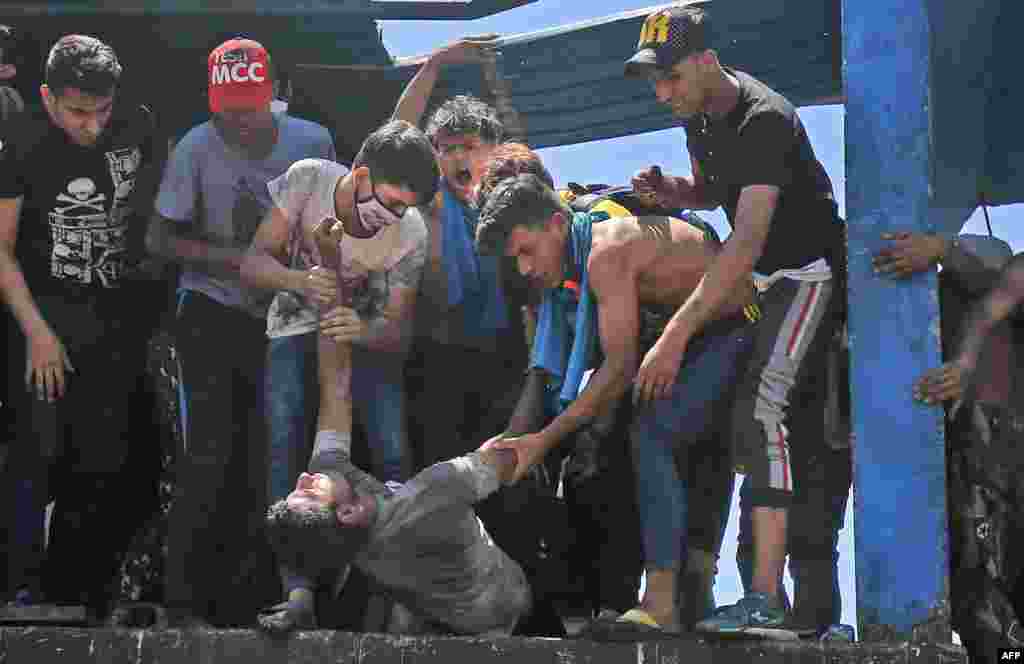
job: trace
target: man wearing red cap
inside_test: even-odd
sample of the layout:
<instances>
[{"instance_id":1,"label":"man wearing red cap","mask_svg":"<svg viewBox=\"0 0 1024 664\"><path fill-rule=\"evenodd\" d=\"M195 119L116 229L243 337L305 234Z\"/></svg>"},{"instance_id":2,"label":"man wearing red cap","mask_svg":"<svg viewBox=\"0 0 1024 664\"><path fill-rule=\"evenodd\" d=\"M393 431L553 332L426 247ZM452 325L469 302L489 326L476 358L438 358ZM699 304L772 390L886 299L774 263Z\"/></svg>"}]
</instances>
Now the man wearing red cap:
<instances>
[{"instance_id":1,"label":"man wearing red cap","mask_svg":"<svg viewBox=\"0 0 1024 664\"><path fill-rule=\"evenodd\" d=\"M274 72L268 52L256 41L238 38L222 43L208 57L208 79L211 120L192 129L176 147L167 166L146 242L151 251L183 264L179 288L177 349L184 448L178 459L176 497L169 520L166 596L170 620L182 626L211 621L227 625L250 621L260 603L275 594L273 571L263 542L261 520L266 501L266 429L263 402L267 300L263 294L245 288L238 277L243 254L272 204L266 184L284 173L292 163L307 158L335 159L334 149L328 130L314 123L271 112Z\"/></svg>"}]
</instances>

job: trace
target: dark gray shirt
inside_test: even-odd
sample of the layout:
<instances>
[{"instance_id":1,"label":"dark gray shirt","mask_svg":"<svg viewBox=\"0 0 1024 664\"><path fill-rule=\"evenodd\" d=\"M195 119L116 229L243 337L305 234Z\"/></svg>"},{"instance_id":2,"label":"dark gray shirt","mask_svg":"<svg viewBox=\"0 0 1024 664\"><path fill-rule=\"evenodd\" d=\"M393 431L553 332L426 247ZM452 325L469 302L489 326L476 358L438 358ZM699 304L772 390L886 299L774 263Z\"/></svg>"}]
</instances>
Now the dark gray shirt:
<instances>
[{"instance_id":1,"label":"dark gray shirt","mask_svg":"<svg viewBox=\"0 0 1024 664\"><path fill-rule=\"evenodd\" d=\"M419 616L466 634L509 634L530 605L530 589L523 570L496 545L474 512L473 505L500 488L495 469L484 463L477 452L430 466L405 484L386 486L352 465L347 455L339 451L320 451L310 464L310 471L341 473L359 494L376 496L379 511L370 530L367 544L356 557L353 564L389 591L395 599Z\"/></svg>"}]
</instances>

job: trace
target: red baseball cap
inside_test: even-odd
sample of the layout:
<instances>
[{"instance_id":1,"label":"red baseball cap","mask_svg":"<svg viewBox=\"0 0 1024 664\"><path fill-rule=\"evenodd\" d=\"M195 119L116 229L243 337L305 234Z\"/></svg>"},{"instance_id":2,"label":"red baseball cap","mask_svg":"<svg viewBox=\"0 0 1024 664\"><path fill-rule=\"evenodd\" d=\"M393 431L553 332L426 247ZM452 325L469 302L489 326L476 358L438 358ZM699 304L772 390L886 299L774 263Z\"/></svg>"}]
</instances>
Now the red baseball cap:
<instances>
[{"instance_id":1,"label":"red baseball cap","mask_svg":"<svg viewBox=\"0 0 1024 664\"><path fill-rule=\"evenodd\" d=\"M261 44L251 39L235 38L225 42L212 51L208 59L209 79L209 102L211 112L216 113L228 110L258 110L268 107L273 97L273 83L269 54Z\"/></svg>"}]
</instances>

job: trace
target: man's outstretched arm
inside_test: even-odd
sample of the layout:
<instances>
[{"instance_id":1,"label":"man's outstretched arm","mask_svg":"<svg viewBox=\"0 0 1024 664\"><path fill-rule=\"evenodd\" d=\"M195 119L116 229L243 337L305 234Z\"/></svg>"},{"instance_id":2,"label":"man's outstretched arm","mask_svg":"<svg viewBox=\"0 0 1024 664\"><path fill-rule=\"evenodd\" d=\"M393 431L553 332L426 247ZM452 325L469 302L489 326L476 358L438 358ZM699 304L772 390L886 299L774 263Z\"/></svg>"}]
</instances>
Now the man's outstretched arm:
<instances>
[{"instance_id":1,"label":"man's outstretched arm","mask_svg":"<svg viewBox=\"0 0 1024 664\"><path fill-rule=\"evenodd\" d=\"M350 343L337 343L323 335L318 334L318 345L319 409L317 424L317 431L337 431L350 445L352 429L352 352ZM351 450L345 448L346 454Z\"/></svg>"},{"instance_id":2,"label":"man's outstretched arm","mask_svg":"<svg viewBox=\"0 0 1024 664\"><path fill-rule=\"evenodd\" d=\"M956 358L928 371L914 383L914 398L928 404L936 404L951 400L958 401L969 384L988 336L996 325L1010 317L1024 300L1024 255L1018 254L1004 268L1000 274L996 286L982 299L968 318L965 334ZM951 416L957 411L954 407Z\"/></svg>"},{"instance_id":3,"label":"man's outstretched arm","mask_svg":"<svg viewBox=\"0 0 1024 664\"><path fill-rule=\"evenodd\" d=\"M538 431L543 424L545 412L544 401L545 385L548 377L544 370L534 367L527 372L519 399L506 427L506 434L510 436L518 436Z\"/></svg>"},{"instance_id":4,"label":"man's outstretched arm","mask_svg":"<svg viewBox=\"0 0 1024 664\"><path fill-rule=\"evenodd\" d=\"M965 362L970 368L976 366L977 360L988 334L994 326L1010 317L1024 299L1024 254L1016 254L1004 268L997 285L981 302L970 317L964 340L961 345L958 361Z\"/></svg>"},{"instance_id":5,"label":"man's outstretched arm","mask_svg":"<svg viewBox=\"0 0 1024 664\"><path fill-rule=\"evenodd\" d=\"M640 366L634 390L636 401L648 401L667 396L674 384L689 342L710 321L744 281L748 280L765 247L772 217L781 191L778 187L767 185L746 186L741 192L734 224L735 229L694 290L673 316L656 343L647 353Z\"/></svg>"},{"instance_id":6,"label":"man's outstretched arm","mask_svg":"<svg viewBox=\"0 0 1024 664\"><path fill-rule=\"evenodd\" d=\"M430 55L404 90L396 106L392 120L404 120L419 127L442 67L447 64L483 63L488 59L493 59L492 44L497 35L487 34L463 39L441 48Z\"/></svg>"},{"instance_id":7,"label":"man's outstretched arm","mask_svg":"<svg viewBox=\"0 0 1024 664\"><path fill-rule=\"evenodd\" d=\"M499 489L503 482L511 481L516 468L516 456L513 450L491 449L486 445L477 451L435 464L421 471L392 496L378 522L381 532L394 532L420 520L428 515L455 508L463 508L470 512L474 505Z\"/></svg>"},{"instance_id":8,"label":"man's outstretched arm","mask_svg":"<svg viewBox=\"0 0 1024 664\"><path fill-rule=\"evenodd\" d=\"M592 376L586 387L568 407L538 433L525 435L517 438L493 439L485 445L516 450L519 461L514 480L518 481L552 449L568 436L615 407L627 390L635 374L639 358L638 340L640 323L639 296L636 287L636 274L627 253L616 246L591 255L589 280L591 288L597 301L599 333L604 360Z\"/></svg>"},{"instance_id":9,"label":"man's outstretched arm","mask_svg":"<svg viewBox=\"0 0 1024 664\"><path fill-rule=\"evenodd\" d=\"M500 484L504 484L511 481L515 473L517 462L517 458L514 450L491 447L489 448L481 447L477 453L482 461L487 465L495 470Z\"/></svg>"}]
</instances>

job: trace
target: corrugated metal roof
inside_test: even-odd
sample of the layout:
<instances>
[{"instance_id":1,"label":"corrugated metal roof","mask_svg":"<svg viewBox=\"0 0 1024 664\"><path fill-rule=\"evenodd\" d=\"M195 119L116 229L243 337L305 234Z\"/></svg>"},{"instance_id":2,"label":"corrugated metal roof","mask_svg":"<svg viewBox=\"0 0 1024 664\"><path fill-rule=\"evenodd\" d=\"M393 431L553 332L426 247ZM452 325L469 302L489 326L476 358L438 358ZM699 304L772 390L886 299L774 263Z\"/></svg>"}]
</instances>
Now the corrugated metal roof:
<instances>
[{"instance_id":1,"label":"corrugated metal roof","mask_svg":"<svg viewBox=\"0 0 1024 664\"><path fill-rule=\"evenodd\" d=\"M531 145L541 147L601 139L666 128L679 123L656 100L647 81L624 78L623 63L633 54L644 16L654 7L578 24L507 38L500 46L503 58L498 63ZM800 17L802 39L797 39L790 18L784 19L786 0L761 0L757 2L716 2L714 10L718 36L713 46L719 51L722 61L761 78L798 104L815 103L840 94L839 66L833 57L838 53L839 17L828 9L839 9L828 2L806 2ZM774 55L771 59L764 57L766 50Z\"/></svg>"},{"instance_id":2,"label":"corrugated metal roof","mask_svg":"<svg viewBox=\"0 0 1024 664\"><path fill-rule=\"evenodd\" d=\"M292 17L243 14L206 16L197 24L194 16L164 16L157 22L146 16L17 16L12 7L75 3L28 3L0 6L0 22L12 22L44 39L70 31L91 32L116 44L130 77L142 69L158 107L176 130L190 113L203 113L205 53L221 30L267 36L283 61L305 64L295 77L303 95L298 106L335 129L344 145L355 141L388 117L402 87L415 73L417 59L403 59L392 63L369 16L301 14L309 2L342 6L335 0L300 0ZM646 82L623 77L623 63L633 52L644 17L653 7L501 39L496 86L488 84L478 67L447 68L434 97L438 99L468 91L496 103L518 135L535 147L555 146L647 132L676 125L674 118L658 103ZM981 198L996 205L1024 200L1024 135L1013 120L1024 104L1024 87L1016 85L1017 37L1024 20L1024 4L1017 0L980 0L972 4L934 0L929 6L932 27L934 191L935 205L957 217ZM799 106L842 100L841 0L712 0L720 60L760 78ZM421 4L490 12L526 3L522 0L442 1ZM420 3L353 0L343 6L393 5L394 11ZM898 99L878 113L898 112ZM354 71L332 65L371 65ZM109 1L77 5L112 6Z\"/></svg>"},{"instance_id":3,"label":"corrugated metal roof","mask_svg":"<svg viewBox=\"0 0 1024 664\"><path fill-rule=\"evenodd\" d=\"M1024 4L1017 0L981 0L972 4L936 0L929 5L933 36L932 50L934 201L936 212L960 219L982 198L993 205L1024 201L1024 135L1014 121L1019 108L1024 107L1024 87L1017 85L1017 37L1024 20ZM644 16L661 5L499 40L498 88L487 84L478 67L447 68L435 94L436 99L467 91L515 111L504 116L534 148L585 142L674 127L678 123L656 100L647 83L623 76L623 62L632 55ZM839 0L711 0L717 36L714 45L723 63L741 69L766 82L799 106L842 102L841 4ZM406 58L379 72L382 95L399 94L401 81L409 81L422 58ZM349 89L343 69L320 69L315 75L318 85L333 89ZM878 113L899 113L898 100L877 109ZM374 77L363 71L361 89L373 89ZM379 102L382 114L377 120L384 120L391 104ZM309 77L317 67L307 68Z\"/></svg>"},{"instance_id":4,"label":"corrugated metal roof","mask_svg":"<svg viewBox=\"0 0 1024 664\"><path fill-rule=\"evenodd\" d=\"M254 14L282 16L336 14L356 14L375 19L462 20L476 19L537 1L533 0L294 0L290 2L275 0L252 0L242 3L231 0L71 0L43 1L22 0L5 4L3 11L11 15L78 15L101 14L129 15L134 14L157 15L200 14L212 13L241 15Z\"/></svg>"}]
</instances>

